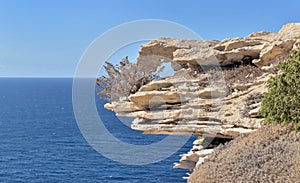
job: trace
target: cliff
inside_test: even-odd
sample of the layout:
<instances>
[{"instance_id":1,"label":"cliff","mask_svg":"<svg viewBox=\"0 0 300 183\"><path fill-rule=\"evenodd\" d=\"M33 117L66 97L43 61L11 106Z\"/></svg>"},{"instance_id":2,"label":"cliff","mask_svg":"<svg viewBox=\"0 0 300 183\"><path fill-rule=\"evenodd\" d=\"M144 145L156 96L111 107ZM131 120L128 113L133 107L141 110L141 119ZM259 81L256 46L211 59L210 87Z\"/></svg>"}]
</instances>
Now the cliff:
<instances>
[{"instance_id":1,"label":"cliff","mask_svg":"<svg viewBox=\"0 0 300 183\"><path fill-rule=\"evenodd\" d=\"M135 118L131 126L133 130L139 130L149 134L162 134L191 135L202 136L203 138L196 140L191 151L181 157L180 162L174 164L174 168L185 168L192 171L197 164L199 165L212 153L214 148L220 144L235 138L243 134L250 133L261 127L260 123L262 119L258 113L260 106L260 99L266 90L265 84L270 77L278 72L274 66L288 57L290 51L298 46L300 33L300 23L292 23L283 26L278 33L264 32L257 32L243 38L231 38L220 41L212 40L207 41L199 40L183 40L168 38L159 38L141 46L137 63L154 70L166 63L171 63L174 72L171 76L156 80L140 87L138 91L131 94L128 98L106 104L105 108L115 111L117 115Z\"/></svg>"}]
</instances>

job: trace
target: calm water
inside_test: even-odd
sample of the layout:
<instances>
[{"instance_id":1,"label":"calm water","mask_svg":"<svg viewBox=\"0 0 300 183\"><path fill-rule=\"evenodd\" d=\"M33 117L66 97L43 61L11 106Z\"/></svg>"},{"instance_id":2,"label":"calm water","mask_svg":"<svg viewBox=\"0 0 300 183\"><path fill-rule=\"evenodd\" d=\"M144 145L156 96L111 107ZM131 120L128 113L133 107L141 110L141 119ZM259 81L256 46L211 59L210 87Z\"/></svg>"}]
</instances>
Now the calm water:
<instances>
[{"instance_id":1,"label":"calm water","mask_svg":"<svg viewBox=\"0 0 300 183\"><path fill-rule=\"evenodd\" d=\"M143 166L131 166L118 163L105 158L88 145L82 136L77 126L72 109L72 79L0 79L0 182L114 182L187 182L180 177L185 176L186 170L176 169L171 168L173 163L179 160L179 155L188 151L192 143L193 138L177 153L165 160L157 163ZM97 104L100 111L106 117L102 119L108 128L115 136L124 141L136 144L149 144L149 142L154 142L165 137L160 135L142 135L141 132L133 131L117 120L113 113L102 108L104 101L97 99Z\"/></svg>"}]
</instances>

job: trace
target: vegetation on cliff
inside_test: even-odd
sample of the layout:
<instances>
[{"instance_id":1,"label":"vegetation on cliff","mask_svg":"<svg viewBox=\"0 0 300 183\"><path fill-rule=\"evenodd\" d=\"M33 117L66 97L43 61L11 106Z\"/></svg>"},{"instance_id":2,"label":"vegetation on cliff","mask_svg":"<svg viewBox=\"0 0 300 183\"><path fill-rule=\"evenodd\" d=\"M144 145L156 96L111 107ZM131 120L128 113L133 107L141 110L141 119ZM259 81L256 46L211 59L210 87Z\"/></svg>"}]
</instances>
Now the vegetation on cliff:
<instances>
[{"instance_id":1,"label":"vegetation on cliff","mask_svg":"<svg viewBox=\"0 0 300 183\"><path fill-rule=\"evenodd\" d=\"M281 71L281 73L269 79L267 86L268 88L268 92L264 94L262 101L260 113L264 118L265 116L264 123L282 123L286 124L289 123L293 123L296 130L300 130L300 67L300 51L291 51L291 55L289 59L279 63L278 66Z\"/></svg>"},{"instance_id":2,"label":"vegetation on cliff","mask_svg":"<svg viewBox=\"0 0 300 183\"><path fill-rule=\"evenodd\" d=\"M299 182L300 162L300 133L296 133L293 129L293 125L283 125L267 125L253 133L241 136L224 145L217 147L207 160L196 168L190 177L189 182L193 183L210 182L208 183L219 182Z\"/></svg>"},{"instance_id":3,"label":"vegetation on cliff","mask_svg":"<svg viewBox=\"0 0 300 183\"><path fill-rule=\"evenodd\" d=\"M151 70L141 66L139 64L135 63L129 61L128 57L123 58L119 64L114 65L109 62L105 62L104 66L107 76L102 76L96 80L97 89L97 93L99 97L105 100L110 102L114 101L118 101L122 98L127 98L131 94L136 92L141 86L146 84L158 77L159 77L159 73L163 70L163 66L158 70L154 72Z\"/></svg>"}]
</instances>

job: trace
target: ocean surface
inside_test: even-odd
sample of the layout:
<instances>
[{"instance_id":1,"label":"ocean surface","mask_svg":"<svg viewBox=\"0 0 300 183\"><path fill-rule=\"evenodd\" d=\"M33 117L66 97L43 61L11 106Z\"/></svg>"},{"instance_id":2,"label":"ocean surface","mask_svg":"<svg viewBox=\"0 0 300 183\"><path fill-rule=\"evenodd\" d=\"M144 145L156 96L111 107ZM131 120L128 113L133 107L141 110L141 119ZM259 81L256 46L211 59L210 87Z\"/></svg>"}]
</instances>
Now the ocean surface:
<instances>
[{"instance_id":1,"label":"ocean surface","mask_svg":"<svg viewBox=\"0 0 300 183\"><path fill-rule=\"evenodd\" d=\"M173 163L179 160L179 155L188 151L192 145L192 141L196 138L191 138L181 149L170 157L162 161L147 165L139 166L127 165L116 162L106 158L93 149L85 140L80 132L73 114L72 101L72 79L56 79L2 78L0 81L0 182L114 182L126 182L130 183L135 182L160 182L164 183L173 182L186 182L182 177L186 175L187 170L177 169L172 168ZM105 110L102 106L106 102L96 97L96 103L100 113L105 115L102 119L109 131L122 141L134 144L148 144L163 139L165 135L144 135L138 131L134 131L119 121L116 117L113 112Z\"/></svg>"}]
</instances>

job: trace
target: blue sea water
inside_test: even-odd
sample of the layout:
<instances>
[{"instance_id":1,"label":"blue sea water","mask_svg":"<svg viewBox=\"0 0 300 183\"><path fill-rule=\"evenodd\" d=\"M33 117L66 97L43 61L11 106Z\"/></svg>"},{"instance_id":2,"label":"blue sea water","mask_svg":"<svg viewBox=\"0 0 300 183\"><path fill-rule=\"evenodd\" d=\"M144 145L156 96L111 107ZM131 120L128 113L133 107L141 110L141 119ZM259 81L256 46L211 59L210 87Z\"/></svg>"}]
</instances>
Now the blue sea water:
<instances>
[{"instance_id":1,"label":"blue sea water","mask_svg":"<svg viewBox=\"0 0 300 183\"><path fill-rule=\"evenodd\" d=\"M48 79L4 78L0 80L0 182L129 182L161 182L165 183L170 182L187 182L181 178L185 176L186 170L176 169L172 168L173 163L179 160L179 154L187 152L192 145L193 138L190 139L184 147L170 157L162 161L147 165L140 166L126 165L107 159L92 148L85 140L80 132L73 114L72 101L72 79ZM123 141L135 144L148 144L164 138L166 136L160 135L143 135L141 132L132 130L117 119L113 112L105 110L102 106L106 102L96 98L98 110L106 117L102 119L108 129L118 138Z\"/></svg>"}]
</instances>

